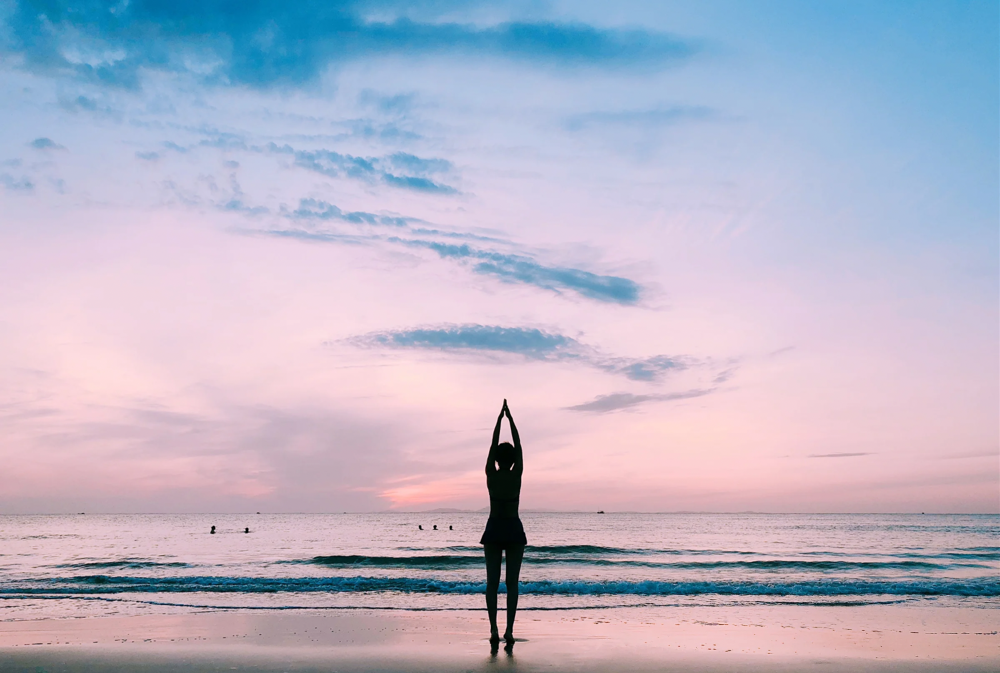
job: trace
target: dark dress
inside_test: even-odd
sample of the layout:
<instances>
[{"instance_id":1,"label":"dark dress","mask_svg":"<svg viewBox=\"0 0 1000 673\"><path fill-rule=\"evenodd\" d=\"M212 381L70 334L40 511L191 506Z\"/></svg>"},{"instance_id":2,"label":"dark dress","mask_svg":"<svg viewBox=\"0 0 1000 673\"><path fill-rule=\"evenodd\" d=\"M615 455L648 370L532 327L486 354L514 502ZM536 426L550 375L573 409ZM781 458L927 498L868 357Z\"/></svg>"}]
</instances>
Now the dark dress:
<instances>
[{"instance_id":1,"label":"dark dress","mask_svg":"<svg viewBox=\"0 0 1000 673\"><path fill-rule=\"evenodd\" d=\"M522 523L518 516L500 516L493 512L502 512L510 509L509 505L513 503L515 512L519 498L501 499L491 499L491 514L487 522L485 530L479 544L491 544L498 545L504 548L517 545L526 545L527 541Z\"/></svg>"}]
</instances>

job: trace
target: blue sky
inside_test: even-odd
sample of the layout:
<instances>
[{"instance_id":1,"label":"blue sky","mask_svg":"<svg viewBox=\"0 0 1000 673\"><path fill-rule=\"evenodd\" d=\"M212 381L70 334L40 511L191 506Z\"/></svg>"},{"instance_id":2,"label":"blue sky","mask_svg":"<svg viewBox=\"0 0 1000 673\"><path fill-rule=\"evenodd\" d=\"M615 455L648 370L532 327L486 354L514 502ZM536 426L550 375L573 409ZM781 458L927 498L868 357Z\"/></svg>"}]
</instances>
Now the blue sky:
<instances>
[{"instance_id":1,"label":"blue sky","mask_svg":"<svg viewBox=\"0 0 1000 673\"><path fill-rule=\"evenodd\" d=\"M508 397L530 456L525 505L561 509L844 511L996 511L998 479L998 222L1000 70L997 5L989 2L666 2L196 3L190 2L0 2L0 420L7 436L0 490L1 511L323 511L483 505L481 465L494 413Z\"/></svg>"}]
</instances>

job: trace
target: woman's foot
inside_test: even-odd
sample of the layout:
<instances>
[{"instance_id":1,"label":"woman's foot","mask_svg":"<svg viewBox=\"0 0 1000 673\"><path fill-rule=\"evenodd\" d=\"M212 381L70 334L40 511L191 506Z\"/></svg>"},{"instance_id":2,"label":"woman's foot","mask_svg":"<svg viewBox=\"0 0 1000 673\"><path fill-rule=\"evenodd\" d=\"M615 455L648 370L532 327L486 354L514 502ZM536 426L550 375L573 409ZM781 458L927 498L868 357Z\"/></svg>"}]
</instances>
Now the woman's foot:
<instances>
[{"instance_id":1,"label":"woman's foot","mask_svg":"<svg viewBox=\"0 0 1000 673\"><path fill-rule=\"evenodd\" d=\"M512 631L508 630L504 635L504 639L507 645L513 645L515 641Z\"/></svg>"},{"instance_id":2,"label":"woman's foot","mask_svg":"<svg viewBox=\"0 0 1000 673\"><path fill-rule=\"evenodd\" d=\"M492 630L491 633L490 640L491 646L495 647L499 645L500 639L499 635L497 630Z\"/></svg>"}]
</instances>

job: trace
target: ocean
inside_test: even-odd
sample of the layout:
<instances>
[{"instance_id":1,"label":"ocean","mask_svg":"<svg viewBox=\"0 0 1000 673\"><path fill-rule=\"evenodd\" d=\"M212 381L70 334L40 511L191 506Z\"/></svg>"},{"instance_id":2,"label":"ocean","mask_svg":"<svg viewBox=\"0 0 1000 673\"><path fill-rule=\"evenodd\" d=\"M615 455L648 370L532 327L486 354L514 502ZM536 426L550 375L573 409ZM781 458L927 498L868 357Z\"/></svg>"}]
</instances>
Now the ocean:
<instances>
[{"instance_id":1,"label":"ocean","mask_svg":"<svg viewBox=\"0 0 1000 673\"><path fill-rule=\"evenodd\" d=\"M487 518L483 513L372 513L364 514L72 515L0 516L0 620L75 616L161 614L238 610L484 610L485 570L479 539ZM1000 517L993 515L863 515L568 513L522 513L529 542L522 565L520 610L788 604L799 605L854 605L904 603L995 609L1000 606Z\"/></svg>"}]
</instances>

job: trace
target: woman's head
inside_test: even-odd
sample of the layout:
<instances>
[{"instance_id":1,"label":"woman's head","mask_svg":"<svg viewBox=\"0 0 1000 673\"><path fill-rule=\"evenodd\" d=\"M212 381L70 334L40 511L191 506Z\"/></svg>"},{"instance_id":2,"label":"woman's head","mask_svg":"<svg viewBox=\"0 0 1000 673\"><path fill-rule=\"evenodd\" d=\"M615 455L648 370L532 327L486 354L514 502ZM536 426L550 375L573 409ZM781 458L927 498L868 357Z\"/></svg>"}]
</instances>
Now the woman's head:
<instances>
[{"instance_id":1,"label":"woman's head","mask_svg":"<svg viewBox=\"0 0 1000 673\"><path fill-rule=\"evenodd\" d=\"M510 470L514 463L516 458L514 446L508 442L501 442L497 447L494 456L501 470Z\"/></svg>"}]
</instances>

